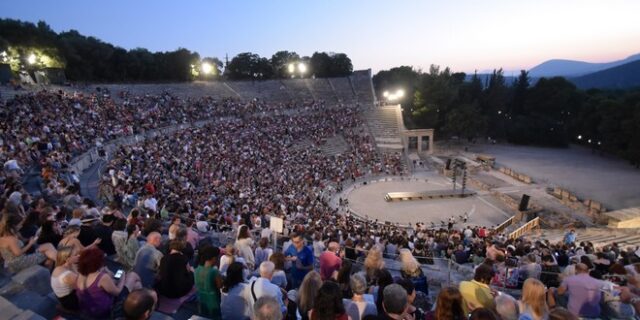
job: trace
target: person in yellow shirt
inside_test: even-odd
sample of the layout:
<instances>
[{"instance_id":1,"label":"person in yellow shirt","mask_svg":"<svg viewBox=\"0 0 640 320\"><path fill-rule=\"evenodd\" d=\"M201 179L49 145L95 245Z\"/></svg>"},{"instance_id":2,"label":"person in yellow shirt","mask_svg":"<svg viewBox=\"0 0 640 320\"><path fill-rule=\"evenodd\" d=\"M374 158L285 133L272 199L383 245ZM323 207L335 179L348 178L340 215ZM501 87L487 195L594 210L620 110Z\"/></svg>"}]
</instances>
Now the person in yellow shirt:
<instances>
[{"instance_id":1,"label":"person in yellow shirt","mask_svg":"<svg viewBox=\"0 0 640 320\"><path fill-rule=\"evenodd\" d=\"M460 282L459 289L463 298L463 307L465 314L471 313L474 309L482 307L495 310L495 306L494 297L496 292L488 286L495 273L490 265L482 264L476 268L475 272L474 279L470 281L464 281Z\"/></svg>"}]
</instances>

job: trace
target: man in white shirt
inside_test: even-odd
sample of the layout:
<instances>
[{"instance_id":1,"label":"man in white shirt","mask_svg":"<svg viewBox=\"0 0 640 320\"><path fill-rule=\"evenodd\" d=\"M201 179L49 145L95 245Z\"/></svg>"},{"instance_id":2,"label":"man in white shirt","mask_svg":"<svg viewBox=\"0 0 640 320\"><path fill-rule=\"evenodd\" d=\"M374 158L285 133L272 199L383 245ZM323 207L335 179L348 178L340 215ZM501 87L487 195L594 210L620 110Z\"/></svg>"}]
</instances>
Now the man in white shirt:
<instances>
[{"instance_id":1,"label":"man in white shirt","mask_svg":"<svg viewBox=\"0 0 640 320\"><path fill-rule=\"evenodd\" d=\"M147 199L144 200L144 207L147 209L149 209L155 213L156 211L157 213L157 200L152 196L148 196Z\"/></svg>"},{"instance_id":2,"label":"man in white shirt","mask_svg":"<svg viewBox=\"0 0 640 320\"><path fill-rule=\"evenodd\" d=\"M261 296L270 296L275 298L280 306L281 312L284 313L288 310L283 301L283 294L280 288L271 282L275 267L274 263L270 261L265 261L261 263L259 268L260 278L250 281L248 286L246 286L244 294L246 299L253 310L253 305Z\"/></svg>"}]
</instances>

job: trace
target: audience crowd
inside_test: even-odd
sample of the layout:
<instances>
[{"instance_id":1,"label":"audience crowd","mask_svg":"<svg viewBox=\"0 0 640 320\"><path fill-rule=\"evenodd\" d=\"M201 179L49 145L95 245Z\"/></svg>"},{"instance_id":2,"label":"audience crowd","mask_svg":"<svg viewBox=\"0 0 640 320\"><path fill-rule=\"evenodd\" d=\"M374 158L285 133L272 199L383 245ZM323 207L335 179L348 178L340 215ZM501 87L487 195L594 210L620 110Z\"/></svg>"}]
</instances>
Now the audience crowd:
<instances>
[{"instance_id":1,"label":"audience crowd","mask_svg":"<svg viewBox=\"0 0 640 320\"><path fill-rule=\"evenodd\" d=\"M210 98L182 99L170 95L137 97L123 92L117 101L104 92L88 95L43 92L14 98L1 107L1 159L4 164L1 180L0 253L7 271L15 274L38 264L51 270L51 286L63 314L105 318L147 319L154 310L173 315L184 303L197 305L197 314L212 319L573 319L631 319L640 308L640 251L612 244L602 247L579 241L580 236L571 230L560 243L510 238L481 226L449 224L448 228L434 228L421 223L405 227L363 220L329 204L331 197L359 177L406 174L400 154L378 153L355 105L329 109L321 101L298 104L271 104L260 101L216 101ZM99 201L108 204L102 207L82 195L78 177L66 168L74 156L114 139L171 124L188 123L205 119L218 119L213 122L118 148L105 168L100 184ZM473 269L473 277L455 284L434 283L438 272L446 269L449 261L459 269ZM42 191L32 197L22 186L26 169L41 168ZM349 150L334 156L321 151L324 143L335 134L343 135ZM270 222L272 217L284 219L284 230L274 245Z\"/></svg>"}]
</instances>

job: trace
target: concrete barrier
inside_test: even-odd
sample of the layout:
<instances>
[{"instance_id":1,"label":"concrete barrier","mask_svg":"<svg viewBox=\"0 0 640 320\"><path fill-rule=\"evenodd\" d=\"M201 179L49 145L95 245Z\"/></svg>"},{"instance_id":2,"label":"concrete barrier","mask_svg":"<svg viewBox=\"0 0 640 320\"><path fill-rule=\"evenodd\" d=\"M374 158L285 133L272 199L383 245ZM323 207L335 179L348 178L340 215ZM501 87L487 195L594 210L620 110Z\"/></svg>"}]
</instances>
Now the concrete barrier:
<instances>
[{"instance_id":1,"label":"concrete barrier","mask_svg":"<svg viewBox=\"0 0 640 320\"><path fill-rule=\"evenodd\" d=\"M13 281L23 286L28 290L36 292L41 295L45 295L51 292L50 279L50 275L49 271L45 268L38 265L33 266L19 272L11 278Z\"/></svg>"}]
</instances>

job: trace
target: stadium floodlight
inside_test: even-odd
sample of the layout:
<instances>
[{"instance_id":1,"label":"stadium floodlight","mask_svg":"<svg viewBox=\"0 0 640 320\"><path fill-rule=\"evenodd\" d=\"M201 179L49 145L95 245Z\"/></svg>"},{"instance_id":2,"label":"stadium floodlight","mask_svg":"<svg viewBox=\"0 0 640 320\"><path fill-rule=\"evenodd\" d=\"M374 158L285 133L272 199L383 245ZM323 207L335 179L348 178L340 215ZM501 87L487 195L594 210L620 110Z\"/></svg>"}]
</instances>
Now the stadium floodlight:
<instances>
[{"instance_id":1,"label":"stadium floodlight","mask_svg":"<svg viewBox=\"0 0 640 320\"><path fill-rule=\"evenodd\" d=\"M405 97L404 96L405 93L403 89L398 89L396 93L396 96L399 98Z\"/></svg>"},{"instance_id":2,"label":"stadium floodlight","mask_svg":"<svg viewBox=\"0 0 640 320\"><path fill-rule=\"evenodd\" d=\"M306 73L307 69L306 63L305 65L303 62L299 62L301 63L298 63L298 71L299 71L301 75L305 73Z\"/></svg>"},{"instance_id":3,"label":"stadium floodlight","mask_svg":"<svg viewBox=\"0 0 640 320\"><path fill-rule=\"evenodd\" d=\"M582 140L582 135L578 135L577 138L578 140Z\"/></svg>"},{"instance_id":4,"label":"stadium floodlight","mask_svg":"<svg viewBox=\"0 0 640 320\"><path fill-rule=\"evenodd\" d=\"M204 62L201 67L202 71L205 75L213 72L213 67L210 63L206 62Z\"/></svg>"},{"instance_id":5,"label":"stadium floodlight","mask_svg":"<svg viewBox=\"0 0 640 320\"><path fill-rule=\"evenodd\" d=\"M288 66L288 72L292 74L295 72L295 65L294 63L290 63Z\"/></svg>"},{"instance_id":6,"label":"stadium floodlight","mask_svg":"<svg viewBox=\"0 0 640 320\"><path fill-rule=\"evenodd\" d=\"M387 98L389 97L389 92L388 91L384 91L383 94L384 97Z\"/></svg>"},{"instance_id":7,"label":"stadium floodlight","mask_svg":"<svg viewBox=\"0 0 640 320\"><path fill-rule=\"evenodd\" d=\"M36 63L37 58L35 54L32 53L27 59L27 62L30 64L32 64Z\"/></svg>"}]
</instances>

